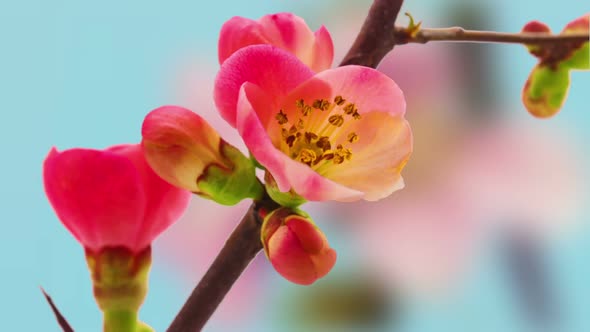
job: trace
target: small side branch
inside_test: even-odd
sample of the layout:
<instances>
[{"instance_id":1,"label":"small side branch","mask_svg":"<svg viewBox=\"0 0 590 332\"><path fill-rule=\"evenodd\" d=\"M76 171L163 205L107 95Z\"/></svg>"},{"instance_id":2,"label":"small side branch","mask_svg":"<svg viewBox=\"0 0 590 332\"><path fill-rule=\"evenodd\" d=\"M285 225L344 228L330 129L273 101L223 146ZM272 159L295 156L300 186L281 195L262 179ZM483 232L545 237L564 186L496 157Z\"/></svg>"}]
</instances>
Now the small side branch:
<instances>
[{"instance_id":1,"label":"small side branch","mask_svg":"<svg viewBox=\"0 0 590 332\"><path fill-rule=\"evenodd\" d=\"M424 44L433 41L462 42L502 43L529 44L558 44L581 43L589 41L589 33L566 34L528 33L505 33L490 31L486 31L466 30L460 27L440 28L428 28L420 29L412 34L408 33L407 28L398 26L394 28L393 39L397 40L395 44L417 43Z\"/></svg>"}]
</instances>

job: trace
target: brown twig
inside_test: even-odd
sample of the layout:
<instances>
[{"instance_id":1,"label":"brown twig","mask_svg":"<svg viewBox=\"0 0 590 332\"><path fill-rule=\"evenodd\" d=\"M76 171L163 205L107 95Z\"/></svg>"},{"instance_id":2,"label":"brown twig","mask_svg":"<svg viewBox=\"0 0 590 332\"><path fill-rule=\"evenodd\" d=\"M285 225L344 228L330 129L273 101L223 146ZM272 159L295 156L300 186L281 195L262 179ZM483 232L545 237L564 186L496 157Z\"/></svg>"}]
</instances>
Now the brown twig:
<instances>
[{"instance_id":1,"label":"brown twig","mask_svg":"<svg viewBox=\"0 0 590 332\"><path fill-rule=\"evenodd\" d=\"M396 43L395 36L392 32L395 27L395 22L404 0L375 0L355 41L349 51L340 64L342 66L355 64L375 68L387 53L391 51Z\"/></svg>"},{"instance_id":2,"label":"brown twig","mask_svg":"<svg viewBox=\"0 0 590 332\"><path fill-rule=\"evenodd\" d=\"M466 30L460 27L440 28L426 28L420 29L412 34L408 33L407 27L395 27L392 40L396 40L396 44L417 43L424 44L433 41L466 42L508 43L525 44L550 44L587 42L589 39L589 33L556 34L536 33L505 33L490 31L486 31Z\"/></svg>"},{"instance_id":3,"label":"brown twig","mask_svg":"<svg viewBox=\"0 0 590 332\"><path fill-rule=\"evenodd\" d=\"M241 274L262 248L260 236L262 222L260 213L263 209L268 212L279 207L268 196L261 201L254 203L229 238L209 269L189 297L167 331L172 332L192 332L201 330ZM393 48L394 42L391 38L395 20L404 0L375 0L359 35L341 65L356 64L375 68L388 51Z\"/></svg>"},{"instance_id":4,"label":"brown twig","mask_svg":"<svg viewBox=\"0 0 590 332\"><path fill-rule=\"evenodd\" d=\"M49 295L45 292L45 291L41 286L41 290L52 310L56 318L59 325L62 329L65 332L74 332L74 331L62 314L60 312Z\"/></svg>"},{"instance_id":5,"label":"brown twig","mask_svg":"<svg viewBox=\"0 0 590 332\"><path fill-rule=\"evenodd\" d=\"M167 332L187 332L200 331L214 312L234 283L256 255L262 250L262 244L260 239L261 221L259 208L263 208L264 204L255 203L250 208L228 239L222 249L205 275L197 285L168 329Z\"/></svg>"}]
</instances>

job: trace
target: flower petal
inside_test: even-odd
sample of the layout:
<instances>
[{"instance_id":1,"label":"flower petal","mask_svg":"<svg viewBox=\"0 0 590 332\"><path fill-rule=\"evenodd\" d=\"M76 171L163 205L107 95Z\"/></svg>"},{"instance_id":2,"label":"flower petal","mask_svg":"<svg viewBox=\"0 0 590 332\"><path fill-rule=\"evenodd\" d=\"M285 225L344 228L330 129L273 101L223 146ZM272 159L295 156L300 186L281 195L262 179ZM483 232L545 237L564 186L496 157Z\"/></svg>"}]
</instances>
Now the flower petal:
<instances>
[{"instance_id":1,"label":"flower petal","mask_svg":"<svg viewBox=\"0 0 590 332\"><path fill-rule=\"evenodd\" d=\"M323 25L314 33L315 37L315 40L313 48L313 57L312 62L310 66L313 70L317 72L331 68L334 56L334 49L332 39L327 29Z\"/></svg>"},{"instance_id":2,"label":"flower petal","mask_svg":"<svg viewBox=\"0 0 590 332\"><path fill-rule=\"evenodd\" d=\"M285 225L278 228L270 238L267 248L269 259L277 271L288 280L299 284L308 285L327 274L332 268L336 261L336 253L333 249L329 247L328 242L324 234L315 226L309 221L297 216L290 216L285 221Z\"/></svg>"},{"instance_id":3,"label":"flower petal","mask_svg":"<svg viewBox=\"0 0 590 332\"><path fill-rule=\"evenodd\" d=\"M319 30L313 33L303 19L291 13L276 13L278 14L267 15L256 21L241 17L233 17L222 26L218 45L219 49L219 59L220 65L236 51L246 46L258 44L270 44L283 49L295 55L304 63L315 71L327 70L331 65L333 58L333 44L329 33L323 25Z\"/></svg>"},{"instance_id":4,"label":"flower petal","mask_svg":"<svg viewBox=\"0 0 590 332\"><path fill-rule=\"evenodd\" d=\"M126 158L109 151L102 151L86 149L72 149L60 153L54 147L49 153L44 163L43 171L45 190L50 202L59 218L66 227L83 246L92 250L97 250L106 245L114 246L121 245L129 246L130 236L134 237L137 233L137 227L141 222L144 216L144 209L147 203L139 175L133 163Z\"/></svg>"},{"instance_id":5,"label":"flower petal","mask_svg":"<svg viewBox=\"0 0 590 332\"><path fill-rule=\"evenodd\" d=\"M323 166L317 170L319 174L339 184L364 193L366 200L378 200L403 187L403 182L400 173L412 151L412 135L409 125L403 117L405 110L405 100L402 92L392 80L380 72L369 68L357 66L347 66L323 71L299 86L285 98L280 109L284 111L288 119L295 119L301 116L295 105L297 100L302 99L307 103L320 99L333 101L337 95L343 97L346 101L355 104L361 117L358 121L347 116L345 122L332 136L332 147L341 144L346 145L352 149L353 155L351 160L339 165ZM325 112L313 110L308 124L312 132L322 126L333 112ZM280 139L280 127L276 121L269 121L266 128L272 138ZM356 133L360 139L351 145L346 142L349 133ZM262 113L255 107L257 114ZM280 145L275 141L275 147Z\"/></svg>"},{"instance_id":6,"label":"flower petal","mask_svg":"<svg viewBox=\"0 0 590 332\"><path fill-rule=\"evenodd\" d=\"M300 248L299 240L295 234L289 230L287 226L283 226L278 228L270 239L268 244L269 258L275 270L288 280L297 284L308 285L313 283L317 278L317 274L314 267L314 264L310 256L305 251Z\"/></svg>"},{"instance_id":7,"label":"flower petal","mask_svg":"<svg viewBox=\"0 0 590 332\"><path fill-rule=\"evenodd\" d=\"M404 184L400 173L409 158L412 151L412 134L408 122L401 116L393 117L386 113L374 112L365 115L363 119L349 127L349 130L359 135L359 140L351 145L353 149L353 155L352 159L339 167L332 167L325 176L335 182L365 193L365 200L374 201L387 197L392 193L403 188Z\"/></svg>"},{"instance_id":8,"label":"flower petal","mask_svg":"<svg viewBox=\"0 0 590 332\"><path fill-rule=\"evenodd\" d=\"M361 192L348 188L323 177L306 165L293 160L275 147L265 129L263 122L268 121L269 116L275 110L267 100L272 99L259 87L250 83L244 83L241 89L238 104L238 124L237 128L253 156L272 174L280 190L284 192L292 189L307 200L318 201L332 200L345 201L357 200L363 197Z\"/></svg>"},{"instance_id":9,"label":"flower petal","mask_svg":"<svg viewBox=\"0 0 590 332\"><path fill-rule=\"evenodd\" d=\"M218 58L220 65L235 52L240 49L249 45L264 44L272 44L264 34L259 23L251 19L235 16L226 21L221 28L218 43Z\"/></svg>"},{"instance_id":10,"label":"flower petal","mask_svg":"<svg viewBox=\"0 0 590 332\"><path fill-rule=\"evenodd\" d=\"M147 115L142 126L142 143L146 159L155 172L171 184L198 193L197 179L203 172L206 166L214 162L223 163L223 159L220 152L220 136L207 122L194 112L178 106L164 106L154 110Z\"/></svg>"},{"instance_id":11,"label":"flower petal","mask_svg":"<svg viewBox=\"0 0 590 332\"><path fill-rule=\"evenodd\" d=\"M250 82L256 84L273 98L267 101L272 103L279 100L302 82L313 76L313 71L293 55L276 47L269 45L253 45L241 49L237 51L223 63L215 80L214 97L215 103L222 117L231 125L236 127L236 107L240 88L244 82Z\"/></svg>"},{"instance_id":12,"label":"flower petal","mask_svg":"<svg viewBox=\"0 0 590 332\"><path fill-rule=\"evenodd\" d=\"M187 208L192 195L189 191L175 187L167 182L155 173L146 161L141 145L136 144L113 147L108 150L127 158L134 164L141 178L146 200L146 209L141 223L137 225L136 240L129 243L135 243L136 248L145 248L162 232L177 220L178 220Z\"/></svg>"},{"instance_id":13,"label":"flower petal","mask_svg":"<svg viewBox=\"0 0 590 332\"><path fill-rule=\"evenodd\" d=\"M404 96L401 90L393 80L384 74L374 69L366 67L354 65L349 65L328 70L318 73L312 78L303 83L293 90L286 99L286 103L290 104L296 100L302 98L306 100L325 99L331 101L337 96L341 96L348 102L354 103L358 107L358 112L362 115L371 112L384 112L396 116L405 114L406 105Z\"/></svg>"}]
</instances>

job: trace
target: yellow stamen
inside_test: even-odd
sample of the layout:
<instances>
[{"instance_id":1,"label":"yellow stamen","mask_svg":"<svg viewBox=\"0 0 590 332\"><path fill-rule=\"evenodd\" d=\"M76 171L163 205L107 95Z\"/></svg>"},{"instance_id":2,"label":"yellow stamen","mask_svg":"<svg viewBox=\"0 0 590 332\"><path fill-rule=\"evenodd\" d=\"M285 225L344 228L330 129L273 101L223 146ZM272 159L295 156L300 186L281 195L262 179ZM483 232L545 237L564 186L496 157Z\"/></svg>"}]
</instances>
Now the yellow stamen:
<instances>
[{"instance_id":1,"label":"yellow stamen","mask_svg":"<svg viewBox=\"0 0 590 332\"><path fill-rule=\"evenodd\" d=\"M295 103L297 108L303 108L305 104L304 105L304 101L303 99L299 99L295 101L297 102Z\"/></svg>"},{"instance_id":2,"label":"yellow stamen","mask_svg":"<svg viewBox=\"0 0 590 332\"><path fill-rule=\"evenodd\" d=\"M301 130L302 129L303 129L305 125L302 119L299 119L297 123L297 129Z\"/></svg>"},{"instance_id":3,"label":"yellow stamen","mask_svg":"<svg viewBox=\"0 0 590 332\"><path fill-rule=\"evenodd\" d=\"M332 149L331 148L331 144L328 136L321 136L316 144L316 146L320 148L324 151Z\"/></svg>"},{"instance_id":4,"label":"yellow stamen","mask_svg":"<svg viewBox=\"0 0 590 332\"><path fill-rule=\"evenodd\" d=\"M282 108L276 115L275 118L280 125L282 125L288 122L288 120L287 115L283 112Z\"/></svg>"},{"instance_id":5,"label":"yellow stamen","mask_svg":"<svg viewBox=\"0 0 590 332\"><path fill-rule=\"evenodd\" d=\"M293 159L309 166L319 172L323 172L325 166L341 164L352 159L353 151L345 145L355 143L361 138L353 131L346 132L345 122L360 119L361 115L355 104L347 101L344 97L339 95L334 97L332 102L327 99L315 99L310 104L306 104L304 99L295 100L295 108L301 112L302 117L298 117L290 122L282 108L275 117L280 126L282 141L281 149ZM329 113L326 117L312 115L314 109ZM344 142L332 150L335 141ZM339 109L338 113L332 111Z\"/></svg>"},{"instance_id":6,"label":"yellow stamen","mask_svg":"<svg viewBox=\"0 0 590 332\"><path fill-rule=\"evenodd\" d=\"M328 120L330 124L331 124L337 127L341 127L344 123L344 119L343 116L338 114L339 115L331 115Z\"/></svg>"},{"instance_id":7,"label":"yellow stamen","mask_svg":"<svg viewBox=\"0 0 590 332\"><path fill-rule=\"evenodd\" d=\"M354 143L358 141L359 140L359 136L354 132L350 132L352 133L349 133L347 139L350 143Z\"/></svg>"},{"instance_id":8,"label":"yellow stamen","mask_svg":"<svg viewBox=\"0 0 590 332\"><path fill-rule=\"evenodd\" d=\"M317 156L315 152L313 150L307 149L302 149L299 153L297 159L303 163L307 164L311 166L311 163L316 160Z\"/></svg>"},{"instance_id":9,"label":"yellow stamen","mask_svg":"<svg viewBox=\"0 0 590 332\"><path fill-rule=\"evenodd\" d=\"M350 103L343 107L343 111L346 112L344 113L350 115L356 112L357 111L356 107L354 103Z\"/></svg>"},{"instance_id":10,"label":"yellow stamen","mask_svg":"<svg viewBox=\"0 0 590 332\"><path fill-rule=\"evenodd\" d=\"M305 132L305 140L307 144L311 144L313 140L314 141L318 139L318 137L315 133L309 132Z\"/></svg>"},{"instance_id":11,"label":"yellow stamen","mask_svg":"<svg viewBox=\"0 0 590 332\"><path fill-rule=\"evenodd\" d=\"M344 104L346 100L342 98L344 97L341 96L339 95L334 98L334 103L339 106L343 105Z\"/></svg>"}]
</instances>

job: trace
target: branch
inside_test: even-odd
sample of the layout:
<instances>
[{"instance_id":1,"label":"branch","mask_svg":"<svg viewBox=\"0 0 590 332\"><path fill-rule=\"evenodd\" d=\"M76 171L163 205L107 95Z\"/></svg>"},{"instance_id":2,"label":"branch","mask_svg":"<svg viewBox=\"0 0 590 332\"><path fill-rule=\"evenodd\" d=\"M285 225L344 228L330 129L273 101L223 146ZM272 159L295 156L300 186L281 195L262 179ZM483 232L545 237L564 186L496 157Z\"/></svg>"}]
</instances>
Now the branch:
<instances>
[{"instance_id":1,"label":"branch","mask_svg":"<svg viewBox=\"0 0 590 332\"><path fill-rule=\"evenodd\" d=\"M408 28L398 26L394 28L392 40L396 40L396 44L417 43L424 44L433 41L466 42L508 43L525 44L544 44L579 43L588 42L589 38L589 33L556 34L538 33L505 33L490 31L486 31L466 30L460 27L420 29L414 33L409 33Z\"/></svg>"},{"instance_id":2,"label":"branch","mask_svg":"<svg viewBox=\"0 0 590 332\"><path fill-rule=\"evenodd\" d=\"M65 332L74 332L74 331L62 314L60 312L49 295L45 292L45 291L41 286L41 290L43 294L51 308L56 318L59 325L62 329Z\"/></svg>"},{"instance_id":3,"label":"branch","mask_svg":"<svg viewBox=\"0 0 590 332\"><path fill-rule=\"evenodd\" d=\"M166 332L187 332L200 331L204 326L240 275L262 248L260 237L262 222L262 215L279 207L276 203L267 196L262 200L254 203L231 235L203 278L195 288ZM354 64L362 65L374 68L393 47L394 43L391 32L394 28L394 23L404 0L375 0L371 8L360 33L341 65Z\"/></svg>"},{"instance_id":4,"label":"branch","mask_svg":"<svg viewBox=\"0 0 590 332\"><path fill-rule=\"evenodd\" d=\"M387 53L391 51L396 43L395 35L391 33L395 27L395 21L402 6L403 0L375 0L369 11L366 19L355 41L349 51L341 62L340 66L355 64L375 68Z\"/></svg>"},{"instance_id":5,"label":"branch","mask_svg":"<svg viewBox=\"0 0 590 332\"><path fill-rule=\"evenodd\" d=\"M167 332L187 332L200 331L214 312L234 283L256 255L261 251L262 245L260 238L261 222L257 204L253 204L245 215L240 223L234 230L209 269L195 288L170 326Z\"/></svg>"}]
</instances>

